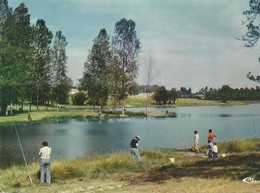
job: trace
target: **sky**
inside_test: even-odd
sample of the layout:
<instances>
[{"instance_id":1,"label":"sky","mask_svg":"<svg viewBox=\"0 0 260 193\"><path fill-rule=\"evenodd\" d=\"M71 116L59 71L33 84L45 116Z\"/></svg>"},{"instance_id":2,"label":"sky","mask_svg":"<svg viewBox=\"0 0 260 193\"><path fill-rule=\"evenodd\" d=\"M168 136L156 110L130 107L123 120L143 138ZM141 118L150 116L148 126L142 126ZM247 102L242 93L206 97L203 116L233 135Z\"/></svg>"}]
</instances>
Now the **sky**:
<instances>
[{"instance_id":1,"label":"sky","mask_svg":"<svg viewBox=\"0 0 260 193\"><path fill-rule=\"evenodd\" d=\"M246 19L242 12L249 9L249 0L129 0L9 0L9 6L15 9L20 3L24 3L28 9L31 16L31 23L33 24L39 19L44 19L48 28L55 34L60 29L68 42L67 50L68 62L67 60L68 75L73 81L75 86L78 82L78 79L82 78L84 67L89 51L93 45L93 41L98 35L100 30L105 28L111 38L114 34L115 23L124 18L133 20L136 25L136 32L142 46L138 61L138 65L139 69L138 74L137 83L141 85L147 84L147 74L145 70L147 63L147 59L150 58L153 65L153 78L149 85L156 84L160 86L164 86L168 89L184 87L191 88L193 93L198 91L206 86L209 88L220 88L224 85L228 85L233 88L257 87L260 83L252 82L246 78L246 73L251 72L256 75L260 75L260 63L258 62L260 45L253 48L246 48L244 41L236 40L246 33L246 26L241 23Z\"/></svg>"}]
</instances>

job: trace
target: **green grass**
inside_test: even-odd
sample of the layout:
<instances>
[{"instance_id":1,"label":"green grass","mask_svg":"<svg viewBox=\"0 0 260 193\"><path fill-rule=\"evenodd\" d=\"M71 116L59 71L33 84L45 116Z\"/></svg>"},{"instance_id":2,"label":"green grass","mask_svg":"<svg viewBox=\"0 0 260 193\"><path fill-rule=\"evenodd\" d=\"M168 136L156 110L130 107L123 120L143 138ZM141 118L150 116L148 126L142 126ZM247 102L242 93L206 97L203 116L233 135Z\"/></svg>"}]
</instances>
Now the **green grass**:
<instances>
[{"instance_id":1,"label":"green grass","mask_svg":"<svg viewBox=\"0 0 260 193\"><path fill-rule=\"evenodd\" d=\"M235 141L219 143L219 147L221 151L222 152L235 153L248 152L255 151L259 151L260 149L260 140L258 139L254 139L250 140L235 140Z\"/></svg>"},{"instance_id":2,"label":"green grass","mask_svg":"<svg viewBox=\"0 0 260 193\"><path fill-rule=\"evenodd\" d=\"M217 144L219 153L230 153L228 154L237 153L250 152L255 151L259 151L260 149L260 139L256 138L258 139L240 140L235 140L227 142L220 142ZM207 146L203 146L200 148L201 152L206 152Z\"/></svg>"},{"instance_id":3,"label":"green grass","mask_svg":"<svg viewBox=\"0 0 260 193\"><path fill-rule=\"evenodd\" d=\"M216 191L222 193L227 192L255 192L255 189L248 189L248 187L236 185L245 177L250 176L260 180L260 172L257 168L260 163L260 155L255 152L253 148L260 139L255 140L236 141L225 143L219 143L220 148L227 152L239 148L240 154L233 153L224 158L214 159L210 159L202 157L187 156L178 153L180 150L171 149L163 150L150 150L140 151L142 159L142 163L134 163L131 159L129 152L118 153L66 160L52 161L51 165L52 183L50 186L44 186L38 182L37 177L39 170L39 163L33 163L29 165L29 172L33 180L33 184L29 183L27 169L23 166L14 166L0 170L0 190L6 192L15 192L19 193L28 192L36 192L40 193L45 192L141 192L151 192L152 189L155 192L170 192L173 186L177 192L204 192L205 183L214 186L217 182L220 186L225 183L227 188ZM217 186L215 190L207 189L207 192L212 193L219 188ZM176 161L172 164L170 160L173 156ZM197 189L189 188L196 185ZM232 191L228 190L232 187Z\"/></svg>"},{"instance_id":4,"label":"green grass","mask_svg":"<svg viewBox=\"0 0 260 193\"><path fill-rule=\"evenodd\" d=\"M86 158L80 158L69 160L52 161L51 166L52 183L58 183L64 180L67 180L75 178L82 178L82 177L90 179L103 179L109 177L115 173L122 173L130 171L134 172L143 171L147 168L150 168L162 158L161 154L155 151L148 151L141 154L144 160L150 160L139 164L133 163L129 153L118 153L107 155L103 155ZM26 168L23 166L14 166L0 170L0 190L24 186L28 186L30 183L27 177L28 175ZM38 181L39 164L34 163L29 165L29 169L30 175L35 183Z\"/></svg>"}]
</instances>

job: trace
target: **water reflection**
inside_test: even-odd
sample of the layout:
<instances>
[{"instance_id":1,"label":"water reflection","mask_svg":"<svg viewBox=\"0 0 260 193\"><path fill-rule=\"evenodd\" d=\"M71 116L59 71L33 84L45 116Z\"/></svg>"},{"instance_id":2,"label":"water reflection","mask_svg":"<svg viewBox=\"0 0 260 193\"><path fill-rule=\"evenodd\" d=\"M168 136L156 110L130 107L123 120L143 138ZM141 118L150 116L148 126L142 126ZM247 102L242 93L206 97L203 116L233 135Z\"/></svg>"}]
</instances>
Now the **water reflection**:
<instances>
[{"instance_id":1,"label":"water reflection","mask_svg":"<svg viewBox=\"0 0 260 193\"><path fill-rule=\"evenodd\" d=\"M235 139L245 139L259 137L260 133L260 105L255 105L237 106L223 107L219 106L211 107L184 107L166 108L170 112L177 112L177 118L147 118L101 119L62 119L37 123L30 122L30 123L16 125L26 156L29 162L34 162L38 160L38 152L41 146L41 142L44 140L48 141L53 150L53 159L66 159L97 154L126 151L129 151L129 143L133 136L137 135L141 136L140 149L163 148L186 148L193 145L193 131L198 130L200 137L200 144L206 144L207 133L209 128L212 128L217 135L217 141L227 141ZM2 167L12 164L23 163L22 155L13 125L0 126L0 149L1 153L0 160ZM165 111L165 109L159 108L151 108L151 110L158 111ZM128 109L133 111L145 109L137 108L139 109Z\"/></svg>"}]
</instances>

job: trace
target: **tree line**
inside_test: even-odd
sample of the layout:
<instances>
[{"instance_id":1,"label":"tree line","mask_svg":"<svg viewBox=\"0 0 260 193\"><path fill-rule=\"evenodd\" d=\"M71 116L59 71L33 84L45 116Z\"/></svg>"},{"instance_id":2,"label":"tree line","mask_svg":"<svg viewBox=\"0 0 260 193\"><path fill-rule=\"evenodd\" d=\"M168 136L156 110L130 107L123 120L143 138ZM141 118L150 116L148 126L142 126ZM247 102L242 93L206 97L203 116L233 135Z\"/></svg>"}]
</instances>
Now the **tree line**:
<instances>
[{"instance_id":1,"label":"tree line","mask_svg":"<svg viewBox=\"0 0 260 193\"><path fill-rule=\"evenodd\" d=\"M150 88L154 88L154 90L149 90L153 93L152 97L158 105L167 104L176 104L177 97L178 98L193 98L209 100L217 100L221 101L225 103L230 100L235 101L237 100L242 101L255 101L260 100L260 87L252 88L236 88L234 89L227 85L223 85L222 87L218 89L210 88L210 90L207 86L204 88L200 89L200 91L196 93L192 93L190 88L188 89L184 87L181 87L180 90L173 88L171 90L167 90L164 86L159 86L155 85ZM141 88L143 88L142 85Z\"/></svg>"},{"instance_id":2,"label":"tree line","mask_svg":"<svg viewBox=\"0 0 260 193\"><path fill-rule=\"evenodd\" d=\"M260 89L258 86L255 88L243 88L237 89L239 88L234 89L227 85L223 85L220 89L212 89L212 88L205 91L205 99L212 100L221 100L222 102L226 102L229 100L242 100L251 101L260 100Z\"/></svg>"},{"instance_id":3,"label":"tree line","mask_svg":"<svg viewBox=\"0 0 260 193\"><path fill-rule=\"evenodd\" d=\"M72 84L71 80L67 75L67 68L66 64L68 58L66 54L66 50L67 42L66 38L61 31L57 31L54 36L53 34L46 25L46 22L42 19L38 19L35 24L31 24L30 15L27 8L24 3L22 3L14 9L8 6L8 0L0 0L0 114L3 115L7 112L7 105L20 104L20 108L21 112L25 101L31 105L41 105L57 103L57 104L66 102L68 97L68 92Z\"/></svg>"},{"instance_id":4,"label":"tree line","mask_svg":"<svg viewBox=\"0 0 260 193\"><path fill-rule=\"evenodd\" d=\"M67 60L66 47L68 43L61 31L57 31L55 35L50 31L43 19L38 19L35 24L31 24L29 10L22 2L18 7L13 10L8 4L8 0L0 0L0 100L0 115L6 114L8 105L20 104L22 111L25 102L31 105L42 105L55 105L68 103L69 91L72 86L72 81L67 75ZM114 105L119 104L123 104L128 94L135 92L138 67L137 63L141 45L136 33L134 20L122 19L115 23L114 34L111 39L105 29L101 29L98 35L93 41L92 47L89 51L84 67L83 77L79 81L79 88L81 92L80 100L86 101L94 106L99 105L103 106L107 104L108 98L110 96Z\"/></svg>"},{"instance_id":5,"label":"tree line","mask_svg":"<svg viewBox=\"0 0 260 193\"><path fill-rule=\"evenodd\" d=\"M67 103L69 90L72 85L72 81L67 75L67 60L66 47L68 43L61 31L57 31L54 36L43 19L38 19L35 24L31 24L28 8L22 2L18 7L13 10L8 4L8 0L0 0L0 115L5 114L8 105L16 104L20 104L22 111L24 102L34 105L50 105ZM83 103L87 100L88 104L105 106L110 96L114 105L123 104L127 96L138 92L138 86L135 81L137 77L138 67L138 58L141 48L141 44L136 32L134 20L124 18L115 23L114 32L111 38L107 33L106 29L101 29L96 38L94 38L92 48L90 49L85 62L83 76L79 81L80 96L74 96L74 98L79 98ZM232 89L228 85L224 85L221 89L207 89L204 93L206 99L227 101L228 100L259 100L259 87L248 89ZM154 98L157 104L175 103L177 97L192 97L191 88L187 89L183 87L178 91L174 88L169 91L164 87L151 87L149 83L153 75L148 73L148 85L142 89L149 93L149 89L154 89ZM242 39L248 42L248 47L253 47L259 38L259 28L253 24L255 17L250 17L259 14L260 3L252 3L255 1L250 1L250 10L244 12L248 21L247 25L248 31ZM251 80L259 82L259 77L249 73L247 76ZM151 72L151 66L147 69ZM150 63L153 63L150 56Z\"/></svg>"}]
</instances>

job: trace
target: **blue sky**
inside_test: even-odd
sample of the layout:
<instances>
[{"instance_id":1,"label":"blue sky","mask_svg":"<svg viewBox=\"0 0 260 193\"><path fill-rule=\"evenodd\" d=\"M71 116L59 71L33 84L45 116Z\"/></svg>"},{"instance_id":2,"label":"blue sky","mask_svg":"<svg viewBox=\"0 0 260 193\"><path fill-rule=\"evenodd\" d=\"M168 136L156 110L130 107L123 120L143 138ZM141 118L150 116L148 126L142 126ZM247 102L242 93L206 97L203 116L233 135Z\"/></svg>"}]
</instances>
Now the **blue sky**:
<instances>
[{"instance_id":1,"label":"blue sky","mask_svg":"<svg viewBox=\"0 0 260 193\"><path fill-rule=\"evenodd\" d=\"M246 74L250 71L256 74L260 74L260 65L257 58L260 57L259 46L251 49L244 47L245 42L239 41L234 38L242 36L246 31L246 27L240 22L246 19L241 12L248 9L249 5L249 0L134 0L9 0L9 5L15 9L22 1L28 7L32 23L36 22L39 19L44 19L47 25L54 34L60 29L68 41L67 52L68 58L68 76L72 78L75 85L78 79L82 77L84 64L86 60L93 43L93 39L98 35L100 29L105 28L110 36L113 36L115 23L123 18L132 19L136 24L137 35L140 40L142 47L139 60L139 73L137 81L140 84L146 84L147 78L144 68L148 55L148 51L152 53L151 58L153 62L155 74L151 84L165 85L167 89L175 88L180 89L181 85L187 88L191 87L193 93L206 86L215 88L219 88L223 85L228 85L233 88L250 87L260 86L258 84L246 79Z\"/></svg>"}]
</instances>

